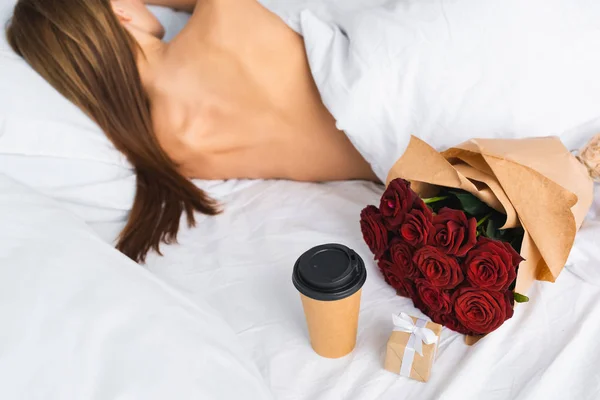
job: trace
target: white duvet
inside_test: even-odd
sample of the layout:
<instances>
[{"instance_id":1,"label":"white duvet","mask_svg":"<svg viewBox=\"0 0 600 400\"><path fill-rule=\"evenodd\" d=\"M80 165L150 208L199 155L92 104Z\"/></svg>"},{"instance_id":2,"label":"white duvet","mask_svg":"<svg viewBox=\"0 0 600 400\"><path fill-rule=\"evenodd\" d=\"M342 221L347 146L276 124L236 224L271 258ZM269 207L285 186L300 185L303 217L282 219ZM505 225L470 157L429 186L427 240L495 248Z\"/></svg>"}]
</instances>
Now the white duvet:
<instances>
[{"instance_id":1,"label":"white duvet","mask_svg":"<svg viewBox=\"0 0 600 400\"><path fill-rule=\"evenodd\" d=\"M472 347L465 346L463 336L444 328L431 379L425 384L400 377L382 369L385 346L392 329L391 314L402 311L421 316L408 299L395 296L395 291L385 283L362 240L358 222L360 210L367 204L375 204L382 192L381 186L359 182L333 183L324 185L269 181L255 183L225 197L225 214L218 218L201 220L197 229L181 231L180 245L166 248L164 258L151 257L147 267L160 277L178 287L191 299L209 302L232 327L254 360L278 400L371 400L446 399L477 400L598 399L600 395L600 345L597 339L600 334L600 188L596 188L595 203L578 237L567 266L555 284L537 282L529 292L531 302L517 307L515 315L499 329ZM312 246L331 242L342 243L356 250L366 261L368 276L363 292L357 346L352 354L340 360L329 360L317 356L310 347L300 299L291 281L293 264L301 253Z\"/></svg>"},{"instance_id":2,"label":"white duvet","mask_svg":"<svg viewBox=\"0 0 600 400\"><path fill-rule=\"evenodd\" d=\"M7 400L122 400L209 399L227 400L241 398L271 399L271 393L245 349L229 326L215 310L199 299L193 302L106 244L79 218L57 203L0 175L0 399Z\"/></svg>"},{"instance_id":3,"label":"white duvet","mask_svg":"<svg viewBox=\"0 0 600 400\"><path fill-rule=\"evenodd\" d=\"M474 137L513 137L559 135L568 147L575 149L600 128L600 34L597 29L600 18L600 2L593 0L412 0L262 0L292 27L303 35L312 72L325 104L354 144L371 164L380 179L384 181L390 168L403 152L412 133L441 150Z\"/></svg>"},{"instance_id":4,"label":"white duvet","mask_svg":"<svg viewBox=\"0 0 600 400\"><path fill-rule=\"evenodd\" d=\"M102 242L78 219L57 204L0 176L0 349L0 399L101 399L260 399L272 397L285 400L468 399L597 399L600 392L600 347L596 341L600 331L600 242L600 187L596 192L596 201L578 237L568 265L555 284L537 283L530 292L531 302L517 308L514 318L473 347L465 346L463 336L444 329L431 379L426 385L388 372L382 368L386 341L391 331L391 313L402 311L420 315L408 300L397 296L381 277L362 240L358 224L358 214L363 205L376 202L383 189L378 185L360 182L309 184L278 181L248 182L222 198L227 210L219 218L202 218L196 230L182 229L179 244L163 248L165 257L150 256L147 267L159 280ZM300 299L290 279L295 258L309 247L326 242L340 242L357 250L367 262L368 278L363 291L357 346L351 355L338 360L322 359L311 350Z\"/></svg>"}]
</instances>

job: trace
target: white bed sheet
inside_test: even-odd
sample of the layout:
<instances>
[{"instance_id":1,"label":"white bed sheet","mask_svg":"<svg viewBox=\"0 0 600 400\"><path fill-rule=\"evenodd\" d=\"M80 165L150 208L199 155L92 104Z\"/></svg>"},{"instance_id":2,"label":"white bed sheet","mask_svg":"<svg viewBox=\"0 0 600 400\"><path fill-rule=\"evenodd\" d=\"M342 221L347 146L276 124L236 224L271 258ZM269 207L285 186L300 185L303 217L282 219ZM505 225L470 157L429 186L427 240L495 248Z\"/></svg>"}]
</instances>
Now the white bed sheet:
<instances>
[{"instance_id":1,"label":"white bed sheet","mask_svg":"<svg viewBox=\"0 0 600 400\"><path fill-rule=\"evenodd\" d=\"M273 399L271 394L255 365L231 329L215 310L201 301L192 302L98 238L82 220L55 201L0 174L0 338L0 400L136 400L195 399L228 400L240 398Z\"/></svg>"},{"instance_id":2,"label":"white bed sheet","mask_svg":"<svg viewBox=\"0 0 600 400\"><path fill-rule=\"evenodd\" d=\"M367 400L372 399L600 399L600 346L597 339L600 334L600 192L597 187L594 207L578 238L568 266L555 284L537 282L529 293L532 301L517 308L514 317L495 332L472 347L466 346L462 337L444 328L431 380L424 384L389 373L382 368L386 342L391 331L391 314L400 311L420 315L408 299L400 298L385 284L362 241L358 223L359 212L364 205L376 202L381 193L381 186L360 182L306 184L278 181L252 183L225 198L225 213L216 218L202 220L195 230L184 229L180 235L180 245L165 247L163 258L152 256L147 264L150 270L183 290L190 298L210 302L232 327L254 358L262 374L278 399L292 400L341 399ZM309 247L328 242L341 242L357 250L366 261L368 272L361 309L357 347L351 355L338 360L322 359L311 350L299 297L291 281L292 267L297 256Z\"/></svg>"}]
</instances>

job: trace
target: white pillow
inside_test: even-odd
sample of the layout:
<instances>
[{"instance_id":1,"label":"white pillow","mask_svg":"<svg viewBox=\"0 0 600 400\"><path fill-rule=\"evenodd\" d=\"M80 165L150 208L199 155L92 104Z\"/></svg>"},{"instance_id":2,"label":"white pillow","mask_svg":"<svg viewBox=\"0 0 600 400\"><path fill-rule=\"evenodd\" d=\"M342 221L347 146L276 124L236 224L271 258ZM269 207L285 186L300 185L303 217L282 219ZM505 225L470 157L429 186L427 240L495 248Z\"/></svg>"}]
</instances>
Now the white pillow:
<instances>
[{"instance_id":1,"label":"white pillow","mask_svg":"<svg viewBox=\"0 0 600 400\"><path fill-rule=\"evenodd\" d=\"M54 198L90 222L124 221L131 207L135 192L135 176L131 167L123 155L115 149L100 129L82 112L58 93L11 50L2 31L0 38L0 172L5 174ZM183 28L188 18L188 14L161 7L151 7L166 28L166 38L170 39ZM16 0L0 0L0 19L2 27L11 14ZM214 182L211 187L208 182L200 185L218 194L218 189Z\"/></svg>"},{"instance_id":2,"label":"white pillow","mask_svg":"<svg viewBox=\"0 0 600 400\"><path fill-rule=\"evenodd\" d=\"M149 6L149 8L160 21L165 29L165 36L163 39L166 41L170 41L186 24L189 19L190 15L186 12L176 11L172 9L164 7L158 6Z\"/></svg>"},{"instance_id":3,"label":"white pillow","mask_svg":"<svg viewBox=\"0 0 600 400\"><path fill-rule=\"evenodd\" d=\"M585 0L454 0L447 1L419 0L295 0L292 5L274 0L262 0L304 36L311 69L325 104L356 146L372 165L380 178L385 179L390 168L404 150L410 134L416 135L438 148L445 148L473 137L513 137L559 135L569 148L576 149L600 129L600 2Z\"/></svg>"},{"instance_id":4,"label":"white pillow","mask_svg":"<svg viewBox=\"0 0 600 400\"><path fill-rule=\"evenodd\" d=\"M0 399L88 399L267 399L272 398L266 384L233 331L209 306L200 301L193 303L96 237L84 221L63 208L55 201L0 175L0 325L2 329L0 335Z\"/></svg>"}]
</instances>

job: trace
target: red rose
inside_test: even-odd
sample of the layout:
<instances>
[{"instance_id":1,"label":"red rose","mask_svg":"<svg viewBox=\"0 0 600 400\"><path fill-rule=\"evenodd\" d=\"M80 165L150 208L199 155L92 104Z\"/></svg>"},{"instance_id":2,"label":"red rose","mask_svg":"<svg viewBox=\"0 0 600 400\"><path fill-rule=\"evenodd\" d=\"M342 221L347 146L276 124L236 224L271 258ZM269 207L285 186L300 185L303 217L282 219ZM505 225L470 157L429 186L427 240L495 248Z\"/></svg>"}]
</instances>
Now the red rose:
<instances>
[{"instance_id":1,"label":"red rose","mask_svg":"<svg viewBox=\"0 0 600 400\"><path fill-rule=\"evenodd\" d=\"M446 314L450 312L452 308L451 296L448 293L433 285L427 279L416 279L415 282L416 290L421 300L424 304L431 312L433 314Z\"/></svg>"},{"instance_id":2,"label":"red rose","mask_svg":"<svg viewBox=\"0 0 600 400\"><path fill-rule=\"evenodd\" d=\"M414 249L407 243L395 237L390 243L389 251L391 262L401 271L403 276L413 279L421 276L421 273L413 261L413 257Z\"/></svg>"},{"instance_id":3,"label":"red rose","mask_svg":"<svg viewBox=\"0 0 600 400\"><path fill-rule=\"evenodd\" d=\"M378 261L378 266L380 270L383 275L385 280L389 285L398 290L404 288L404 284L402 282L405 278L400 269L396 266L386 257L384 257Z\"/></svg>"},{"instance_id":4,"label":"red rose","mask_svg":"<svg viewBox=\"0 0 600 400\"><path fill-rule=\"evenodd\" d=\"M414 283L409 279L404 277L401 273L399 269L387 259L380 259L378 263L379 268L383 275L386 282L396 290L398 295L404 297L411 298L415 297L416 291L414 287Z\"/></svg>"},{"instance_id":5,"label":"red rose","mask_svg":"<svg viewBox=\"0 0 600 400\"><path fill-rule=\"evenodd\" d=\"M416 294L416 289L414 283L414 282L409 279L404 279L400 281L400 285L397 289L397 294L400 296L412 299L416 306L416 304L415 299L419 300L417 295Z\"/></svg>"},{"instance_id":6,"label":"red rose","mask_svg":"<svg viewBox=\"0 0 600 400\"><path fill-rule=\"evenodd\" d=\"M454 309L457 320L466 328L467 334L487 334L493 331L502 325L506 319L511 318L513 314L512 303L509 296L512 296L512 292L508 291L504 292L488 291L470 287L465 287L457 290L453 296Z\"/></svg>"},{"instance_id":7,"label":"red rose","mask_svg":"<svg viewBox=\"0 0 600 400\"><path fill-rule=\"evenodd\" d=\"M391 268L391 264L392 265L390 261L384 258L380 258L377 262L379 269L384 278L385 282L389 285L391 285L391 283L387 276L385 271L389 268Z\"/></svg>"},{"instance_id":8,"label":"red rose","mask_svg":"<svg viewBox=\"0 0 600 400\"><path fill-rule=\"evenodd\" d=\"M516 271L519 264L523 259L508 243L490 239L484 237L480 237L476 245L467 255L465 262L467 279L474 287L478 287L484 289L500 291L507 290L516 278Z\"/></svg>"},{"instance_id":9,"label":"red rose","mask_svg":"<svg viewBox=\"0 0 600 400\"><path fill-rule=\"evenodd\" d=\"M433 246L428 245L417 250L413 256L413 260L427 280L433 285L443 289L451 289L455 287L464 280L464 276L460 266L455 258L447 255L439 249Z\"/></svg>"},{"instance_id":10,"label":"red rose","mask_svg":"<svg viewBox=\"0 0 600 400\"><path fill-rule=\"evenodd\" d=\"M514 292L511 290L504 291L505 305L506 320L511 319L514 314Z\"/></svg>"},{"instance_id":11,"label":"red rose","mask_svg":"<svg viewBox=\"0 0 600 400\"><path fill-rule=\"evenodd\" d=\"M418 197L415 192L410 189L410 183L402 179L397 178L391 181L381 198L380 209L386 225L390 230L394 230L400 226L404 221L406 214L412 209L414 201Z\"/></svg>"},{"instance_id":12,"label":"red rose","mask_svg":"<svg viewBox=\"0 0 600 400\"><path fill-rule=\"evenodd\" d=\"M430 208L425 203L421 198L417 196L414 201L413 206L414 209L416 209L420 210L425 213L427 213L430 217L430 221L432 218L432 212Z\"/></svg>"},{"instance_id":13,"label":"red rose","mask_svg":"<svg viewBox=\"0 0 600 400\"><path fill-rule=\"evenodd\" d=\"M433 225L436 231L432 236L430 243L436 246L444 249L447 254L455 255L462 258L476 243L477 239L476 233L477 225L477 221L474 217L468 219L463 211L446 208L442 208L433 218Z\"/></svg>"},{"instance_id":14,"label":"red rose","mask_svg":"<svg viewBox=\"0 0 600 400\"><path fill-rule=\"evenodd\" d=\"M360 217L361 217L360 225L364 240L377 260L387 249L388 243L388 232L383 222L382 216L377 208L377 207L371 205L362 210Z\"/></svg>"},{"instance_id":15,"label":"red rose","mask_svg":"<svg viewBox=\"0 0 600 400\"><path fill-rule=\"evenodd\" d=\"M432 222L433 217L431 212L426 206L424 210L415 208L411 210L409 214L406 215L404 222L400 228L400 235L404 240L414 246L419 246L424 245L428 242L430 235L434 230Z\"/></svg>"},{"instance_id":16,"label":"red rose","mask_svg":"<svg viewBox=\"0 0 600 400\"><path fill-rule=\"evenodd\" d=\"M441 313L437 314L433 313L429 315L433 322L440 324L450 329L459 333L465 334L469 334L469 330L464 327L457 319L454 313L449 313L445 314Z\"/></svg>"}]
</instances>

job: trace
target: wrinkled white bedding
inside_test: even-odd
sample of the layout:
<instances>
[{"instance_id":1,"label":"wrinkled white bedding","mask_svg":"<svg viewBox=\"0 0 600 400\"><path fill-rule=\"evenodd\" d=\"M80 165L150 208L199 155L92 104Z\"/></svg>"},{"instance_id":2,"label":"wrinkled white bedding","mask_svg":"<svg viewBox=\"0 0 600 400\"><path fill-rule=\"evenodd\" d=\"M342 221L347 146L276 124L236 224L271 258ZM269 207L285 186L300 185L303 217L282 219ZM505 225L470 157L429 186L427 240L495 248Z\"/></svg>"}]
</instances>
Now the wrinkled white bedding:
<instances>
[{"instance_id":1,"label":"wrinkled white bedding","mask_svg":"<svg viewBox=\"0 0 600 400\"><path fill-rule=\"evenodd\" d=\"M498 330L472 347L466 347L462 336L444 329L431 381L424 384L391 374L382 369L386 340L391 331L391 313L403 311L420 315L409 300L396 296L393 289L385 284L362 241L358 223L359 212L364 205L376 202L381 192L380 186L358 182L335 183L323 185L268 181L254 183L225 197L225 214L217 218L202 220L195 230L184 229L180 235L180 244L165 249L163 258L151 257L147 267L157 275L178 287L191 299L206 301L215 308L232 327L253 357L276 398L286 400L350 399L357 400L394 399L473 399L597 399L600 395L600 345L597 340L600 330L600 187L596 188L595 204L579 235L568 265L555 284L537 282L529 293L530 303L518 306L514 317ZM351 355L339 360L322 359L310 347L299 297L291 281L292 268L297 256L311 246L328 242L343 243L357 250L367 262L368 278L363 292L357 348Z\"/></svg>"},{"instance_id":2,"label":"wrinkled white bedding","mask_svg":"<svg viewBox=\"0 0 600 400\"><path fill-rule=\"evenodd\" d=\"M0 398L4 400L120 400L211 399L226 400L242 398L271 400L271 394L242 344L219 314L202 300L191 301L99 239L84 221L63 208L60 204L13 181L0 174L0 351Z\"/></svg>"}]
</instances>

